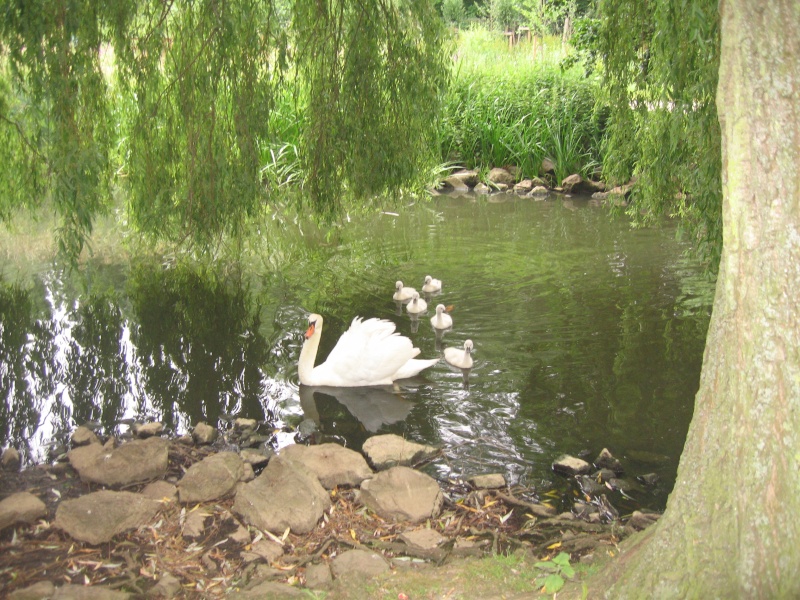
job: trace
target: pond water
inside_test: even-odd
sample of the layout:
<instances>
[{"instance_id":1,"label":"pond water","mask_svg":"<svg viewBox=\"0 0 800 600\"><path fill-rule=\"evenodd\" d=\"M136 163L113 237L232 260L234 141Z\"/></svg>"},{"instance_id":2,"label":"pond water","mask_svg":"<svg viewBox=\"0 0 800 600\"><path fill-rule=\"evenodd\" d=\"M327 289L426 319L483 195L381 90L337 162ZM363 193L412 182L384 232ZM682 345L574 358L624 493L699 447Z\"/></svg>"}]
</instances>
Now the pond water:
<instances>
[{"instance_id":1,"label":"pond water","mask_svg":"<svg viewBox=\"0 0 800 600\"><path fill-rule=\"evenodd\" d=\"M673 484L697 389L713 287L676 237L673 225L637 230L586 198L552 198L538 202L502 194L491 198L443 196L351 222L331 233L301 222L264 224L238 251L237 258L193 267L165 256L132 259L112 242L79 272L69 274L52 261L34 262L23 241L3 241L7 259L0 275L0 430L4 444L19 447L28 463L53 460L76 425L92 421L102 435L125 435L131 419L162 421L178 435L202 419L227 430L235 416L260 419L267 444L277 448L308 434L316 441L337 441L356 448L375 433L393 432L417 442L441 445L448 451L425 469L440 478L501 471L511 482L546 490L565 486L550 466L559 455L586 452L590 461L604 446L620 459L630 475L656 472L659 485L630 493L638 506L662 509ZM473 339L475 366L467 376L442 362L394 389L311 389L298 385L296 364L309 311L323 314L326 323L318 360L324 357L354 316L388 318L421 349L421 358L439 356L443 349ZM428 274L443 280L443 292L431 299L428 314L415 322L391 300L396 279L419 289ZM453 329L438 337L428 321L437 302L452 306Z\"/></svg>"}]
</instances>

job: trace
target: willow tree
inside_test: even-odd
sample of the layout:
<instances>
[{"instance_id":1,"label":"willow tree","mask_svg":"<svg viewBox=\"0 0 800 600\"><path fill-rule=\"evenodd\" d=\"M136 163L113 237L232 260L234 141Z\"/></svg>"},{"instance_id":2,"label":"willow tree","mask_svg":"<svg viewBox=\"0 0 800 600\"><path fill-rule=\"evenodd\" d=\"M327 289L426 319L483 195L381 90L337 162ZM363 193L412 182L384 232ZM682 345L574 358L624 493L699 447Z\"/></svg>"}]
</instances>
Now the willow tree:
<instances>
[{"instance_id":1,"label":"willow tree","mask_svg":"<svg viewBox=\"0 0 800 600\"><path fill-rule=\"evenodd\" d=\"M800 22L800 4L793 0L759 3L748 0L724 0L719 4L721 44L717 106L720 121L723 246L718 280L695 411L666 511L656 525L627 541L621 554L598 581L595 596L613 598L800 598L800 428L800 310L794 293L800 288L800 178L797 168L800 152L800 29L788 25ZM674 19L684 19L683 13L674 11Z\"/></svg>"},{"instance_id":2,"label":"willow tree","mask_svg":"<svg viewBox=\"0 0 800 600\"><path fill-rule=\"evenodd\" d=\"M634 199L627 212L636 223L649 224L666 214L680 218L681 230L688 233L714 270L717 266L721 242L720 130L715 100L719 65L719 23L716 0L680 0L654 1L600 0L598 8L600 15L599 53L604 63L604 76L611 109L603 168L607 177L620 183L635 177Z\"/></svg>"},{"instance_id":3,"label":"willow tree","mask_svg":"<svg viewBox=\"0 0 800 600\"><path fill-rule=\"evenodd\" d=\"M425 141L447 70L440 19L428 0L297 0L289 4L283 0L118 0L110 3L91 0L0 0L0 219L6 219L18 207L50 201L60 218L58 241L69 257L77 257L90 235L95 216L108 206L113 192L121 191L126 199L130 221L142 231L161 238L207 242L237 229L268 200L261 170L277 137L272 116L278 98L291 98L300 151L309 206L319 212L336 213L343 189L357 198L410 182L428 156Z\"/></svg>"}]
</instances>

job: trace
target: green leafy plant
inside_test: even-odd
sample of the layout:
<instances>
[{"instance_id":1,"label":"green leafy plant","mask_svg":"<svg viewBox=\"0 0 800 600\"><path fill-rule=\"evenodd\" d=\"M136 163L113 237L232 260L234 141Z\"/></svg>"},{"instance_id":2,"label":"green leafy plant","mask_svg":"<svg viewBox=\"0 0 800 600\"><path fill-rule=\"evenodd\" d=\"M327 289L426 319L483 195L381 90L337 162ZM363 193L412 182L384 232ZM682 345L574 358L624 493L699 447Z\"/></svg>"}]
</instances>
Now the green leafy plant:
<instances>
[{"instance_id":1,"label":"green leafy plant","mask_svg":"<svg viewBox=\"0 0 800 600\"><path fill-rule=\"evenodd\" d=\"M510 52L496 33L473 29L459 33L456 70L444 99L437 134L441 161L453 162L481 170L497 166L512 165L518 166L523 177L539 176L543 157L552 158L561 180L569 174L593 171L599 162L604 121L598 118L600 87L594 78L587 78L581 69L561 70L557 56L550 60L548 51L540 51L534 56L532 48L521 43Z\"/></svg>"},{"instance_id":2,"label":"green leafy plant","mask_svg":"<svg viewBox=\"0 0 800 600\"><path fill-rule=\"evenodd\" d=\"M549 594L554 594L562 589L567 579L571 579L575 574L575 570L570 564L570 556L567 552L562 552L550 560L536 562L533 566L543 572L535 580L537 587L541 587L542 593Z\"/></svg>"}]
</instances>

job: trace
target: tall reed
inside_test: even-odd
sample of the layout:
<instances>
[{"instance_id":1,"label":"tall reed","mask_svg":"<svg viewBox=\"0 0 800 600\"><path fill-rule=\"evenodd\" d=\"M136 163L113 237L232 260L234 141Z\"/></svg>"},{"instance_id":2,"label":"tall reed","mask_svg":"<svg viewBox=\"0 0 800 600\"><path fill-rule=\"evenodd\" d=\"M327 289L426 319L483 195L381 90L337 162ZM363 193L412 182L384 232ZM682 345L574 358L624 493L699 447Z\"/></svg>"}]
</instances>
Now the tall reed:
<instances>
[{"instance_id":1,"label":"tall reed","mask_svg":"<svg viewBox=\"0 0 800 600\"><path fill-rule=\"evenodd\" d=\"M454 76L445 97L438 131L442 160L482 170L496 166L515 165L525 177L542 176L541 167L544 157L554 162L557 182L573 172L588 172L599 164L602 122L597 102L598 84L577 69L561 70L560 61L566 55L560 44L550 39L536 45L524 41L509 49L504 36L484 30L474 29L460 34L458 50L454 59Z\"/></svg>"}]
</instances>

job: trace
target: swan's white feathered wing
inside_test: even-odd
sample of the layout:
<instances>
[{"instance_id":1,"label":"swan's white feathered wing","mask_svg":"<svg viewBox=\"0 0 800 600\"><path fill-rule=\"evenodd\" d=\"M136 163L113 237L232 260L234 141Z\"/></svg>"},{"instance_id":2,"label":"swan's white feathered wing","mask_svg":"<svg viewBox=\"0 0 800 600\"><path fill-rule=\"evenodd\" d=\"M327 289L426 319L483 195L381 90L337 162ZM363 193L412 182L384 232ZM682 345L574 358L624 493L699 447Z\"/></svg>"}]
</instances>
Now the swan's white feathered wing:
<instances>
[{"instance_id":1,"label":"swan's white feathered wing","mask_svg":"<svg viewBox=\"0 0 800 600\"><path fill-rule=\"evenodd\" d=\"M389 321L375 318L364 320L356 316L348 330L343 333L325 361L313 369L305 384L345 387L376 385L390 385L394 380L414 376L422 370L436 363L439 359L423 360L414 360L421 350L414 348L410 339L395 332L395 324Z\"/></svg>"}]
</instances>

